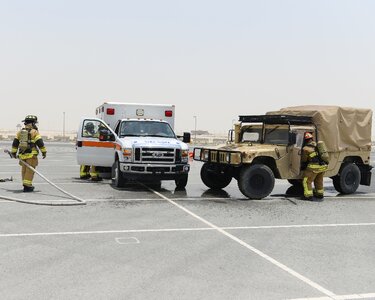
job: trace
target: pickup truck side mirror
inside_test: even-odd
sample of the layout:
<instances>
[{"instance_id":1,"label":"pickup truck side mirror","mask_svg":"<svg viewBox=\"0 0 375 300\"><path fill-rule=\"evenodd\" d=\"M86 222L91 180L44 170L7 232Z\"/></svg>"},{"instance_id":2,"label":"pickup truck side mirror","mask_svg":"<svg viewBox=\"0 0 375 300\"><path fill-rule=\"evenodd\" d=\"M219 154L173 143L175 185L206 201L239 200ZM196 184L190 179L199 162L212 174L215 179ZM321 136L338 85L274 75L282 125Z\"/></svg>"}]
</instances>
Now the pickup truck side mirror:
<instances>
[{"instance_id":1,"label":"pickup truck side mirror","mask_svg":"<svg viewBox=\"0 0 375 300\"><path fill-rule=\"evenodd\" d=\"M183 142L186 143L190 143L191 141L191 134L188 132L184 132L183 135Z\"/></svg>"},{"instance_id":2,"label":"pickup truck side mirror","mask_svg":"<svg viewBox=\"0 0 375 300\"><path fill-rule=\"evenodd\" d=\"M99 140L102 141L115 141L115 136L107 129L100 129L99 132Z\"/></svg>"},{"instance_id":3,"label":"pickup truck side mirror","mask_svg":"<svg viewBox=\"0 0 375 300\"><path fill-rule=\"evenodd\" d=\"M294 145L296 142L296 136L297 136L295 132L289 132L289 145Z\"/></svg>"}]
</instances>

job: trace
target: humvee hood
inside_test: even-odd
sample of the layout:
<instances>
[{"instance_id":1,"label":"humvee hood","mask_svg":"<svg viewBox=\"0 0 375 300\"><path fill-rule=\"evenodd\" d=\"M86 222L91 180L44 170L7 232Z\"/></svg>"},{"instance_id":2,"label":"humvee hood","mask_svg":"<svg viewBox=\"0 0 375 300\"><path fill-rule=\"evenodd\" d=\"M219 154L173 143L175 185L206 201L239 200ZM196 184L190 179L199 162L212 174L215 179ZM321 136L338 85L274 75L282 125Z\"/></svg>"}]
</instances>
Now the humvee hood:
<instances>
[{"instance_id":1,"label":"humvee hood","mask_svg":"<svg viewBox=\"0 0 375 300\"><path fill-rule=\"evenodd\" d=\"M275 148L278 147L277 145L248 143L242 143L240 144L224 145L213 147L209 147L209 149L221 150L228 151L252 152L259 152L274 151Z\"/></svg>"}]
</instances>

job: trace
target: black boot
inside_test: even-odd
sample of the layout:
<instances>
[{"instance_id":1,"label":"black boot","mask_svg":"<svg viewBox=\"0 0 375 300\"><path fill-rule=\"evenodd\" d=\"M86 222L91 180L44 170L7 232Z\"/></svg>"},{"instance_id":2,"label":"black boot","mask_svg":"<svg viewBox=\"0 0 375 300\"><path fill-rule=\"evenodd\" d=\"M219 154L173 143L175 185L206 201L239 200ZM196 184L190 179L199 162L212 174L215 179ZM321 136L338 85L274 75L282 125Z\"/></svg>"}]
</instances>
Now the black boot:
<instances>
[{"instance_id":1,"label":"black boot","mask_svg":"<svg viewBox=\"0 0 375 300\"><path fill-rule=\"evenodd\" d=\"M103 179L99 176L95 176L97 177L91 177L91 180L94 181L102 181Z\"/></svg>"},{"instance_id":2,"label":"black boot","mask_svg":"<svg viewBox=\"0 0 375 300\"><path fill-rule=\"evenodd\" d=\"M24 192L33 192L34 190L34 186L24 186L23 191Z\"/></svg>"},{"instance_id":3,"label":"black boot","mask_svg":"<svg viewBox=\"0 0 375 300\"><path fill-rule=\"evenodd\" d=\"M324 200L324 195L316 195L314 196L316 200L316 201L320 202Z\"/></svg>"}]
</instances>

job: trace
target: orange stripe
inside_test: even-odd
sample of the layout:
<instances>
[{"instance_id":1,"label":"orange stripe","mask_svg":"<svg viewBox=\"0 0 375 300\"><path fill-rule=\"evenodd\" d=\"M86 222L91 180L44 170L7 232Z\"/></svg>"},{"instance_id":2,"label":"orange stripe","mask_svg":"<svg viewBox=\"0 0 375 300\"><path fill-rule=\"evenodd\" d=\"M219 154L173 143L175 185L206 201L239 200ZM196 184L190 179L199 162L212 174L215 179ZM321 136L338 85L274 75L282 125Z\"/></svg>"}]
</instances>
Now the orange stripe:
<instances>
[{"instance_id":1,"label":"orange stripe","mask_svg":"<svg viewBox=\"0 0 375 300\"><path fill-rule=\"evenodd\" d=\"M118 144L115 145L116 149L117 150L121 150L121 146Z\"/></svg>"},{"instance_id":2,"label":"orange stripe","mask_svg":"<svg viewBox=\"0 0 375 300\"><path fill-rule=\"evenodd\" d=\"M115 144L112 142L104 142L88 141L82 141L82 146L87 147L96 147L111 148L115 148Z\"/></svg>"}]
</instances>

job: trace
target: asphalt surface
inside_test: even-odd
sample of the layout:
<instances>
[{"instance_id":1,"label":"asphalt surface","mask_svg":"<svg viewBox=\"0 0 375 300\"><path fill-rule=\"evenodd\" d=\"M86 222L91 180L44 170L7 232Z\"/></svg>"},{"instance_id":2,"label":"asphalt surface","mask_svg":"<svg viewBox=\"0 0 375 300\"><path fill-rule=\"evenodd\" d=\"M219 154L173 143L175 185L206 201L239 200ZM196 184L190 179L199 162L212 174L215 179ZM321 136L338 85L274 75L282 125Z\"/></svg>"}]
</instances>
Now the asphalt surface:
<instances>
[{"instance_id":1,"label":"asphalt surface","mask_svg":"<svg viewBox=\"0 0 375 300\"><path fill-rule=\"evenodd\" d=\"M41 160L37 169L61 188L88 201L86 206L62 207L40 206L0 200L0 299L321 299L375 299L375 186L360 187L356 194L348 196L338 195L329 179L325 180L326 196L323 202L309 202L285 194L290 185L279 179L272 194L264 200L246 201L234 181L222 191L214 192L205 187L199 178L200 162L193 162L186 191L175 191L174 182L163 181L161 189L155 191L139 184L133 184L121 189L115 189L108 179L98 183L79 180L79 167L76 163L74 145L49 144L47 159ZM0 178L13 177L14 181L0 183L0 196L52 203L72 203L70 199L37 176L34 182L37 190L33 193L21 193L20 168L16 161L0 154ZM9 148L9 143L1 143L0 147Z\"/></svg>"}]
</instances>

